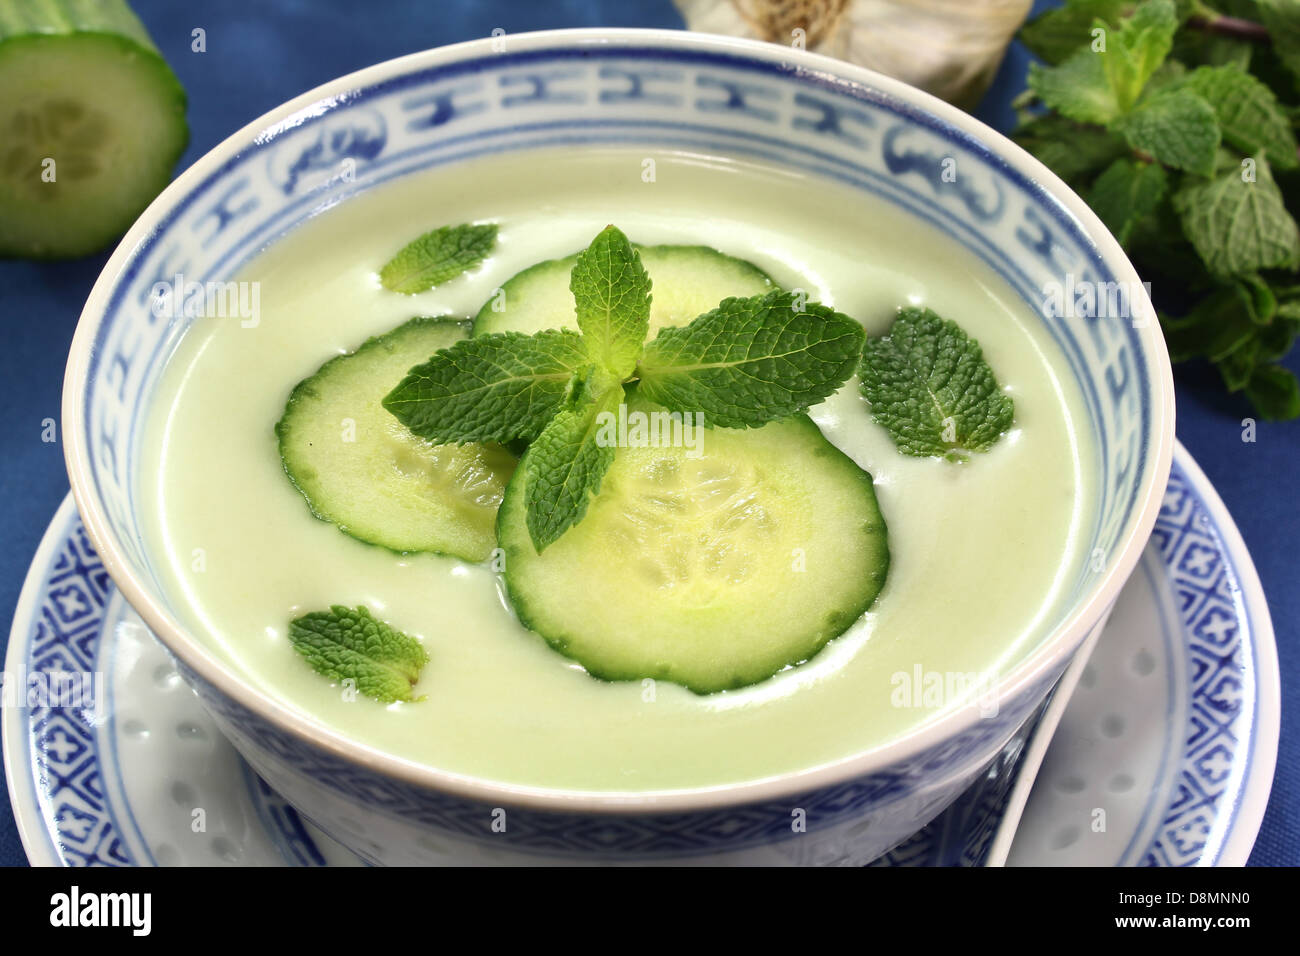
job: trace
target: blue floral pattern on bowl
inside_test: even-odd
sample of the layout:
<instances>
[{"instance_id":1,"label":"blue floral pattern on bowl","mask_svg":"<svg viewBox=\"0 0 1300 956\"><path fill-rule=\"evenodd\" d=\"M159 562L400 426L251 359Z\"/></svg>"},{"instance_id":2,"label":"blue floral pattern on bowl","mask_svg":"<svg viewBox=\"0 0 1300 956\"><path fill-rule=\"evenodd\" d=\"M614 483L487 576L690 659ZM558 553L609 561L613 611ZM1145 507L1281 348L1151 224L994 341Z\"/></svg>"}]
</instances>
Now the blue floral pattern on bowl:
<instances>
[{"instance_id":1,"label":"blue floral pattern on bowl","mask_svg":"<svg viewBox=\"0 0 1300 956\"><path fill-rule=\"evenodd\" d=\"M693 150L769 163L864 190L933 225L985 260L1018 295L1038 308L1050 283L1121 284L1114 255L1105 256L1080 220L1046 188L963 127L915 105L910 97L833 74L814 56L686 39L630 31L614 44L558 34L484 42L424 67L413 65L297 102L208 173L183 176L153 227L119 253L101 281L105 313L87 350L84 390L71 404L85 414L64 426L87 472L78 501L92 502L101 544L111 540L128 572L154 595L164 593L140 536L135 485L142 415L167 355L190 319L160 317L150 305L155 286L181 275L226 280L269 242L337 202L410 172L504 151L620 144L656 151ZM866 860L899 841L953 800L997 754L1042 700L1068 660L1062 655L986 718L877 772L772 801L674 813L561 813L515 807L509 811L509 845L516 851L559 856L680 856L766 852L803 861ZM1169 423L1154 397L1168 370L1158 339L1127 318L1045 319L1085 397L1100 457L1098 509L1088 550L1105 555L1123 554L1168 456ZM416 848L419 834L499 847L488 827L494 807L382 773L309 742L247 707L182 660L182 672L251 764L326 830L355 846L338 823L351 806L387 817L393 838ZM793 811L800 810L826 839L791 840ZM1067 589L1067 602L1095 592L1099 574L1087 569ZM955 182L939 173L948 162L961 171Z\"/></svg>"}]
</instances>

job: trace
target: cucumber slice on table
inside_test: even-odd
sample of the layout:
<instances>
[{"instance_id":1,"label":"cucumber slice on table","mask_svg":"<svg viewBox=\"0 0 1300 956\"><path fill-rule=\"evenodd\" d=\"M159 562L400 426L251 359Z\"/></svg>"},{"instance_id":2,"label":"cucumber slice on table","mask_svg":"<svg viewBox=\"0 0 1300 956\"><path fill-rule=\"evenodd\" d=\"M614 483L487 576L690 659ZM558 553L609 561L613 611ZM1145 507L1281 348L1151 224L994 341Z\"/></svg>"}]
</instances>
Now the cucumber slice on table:
<instances>
[{"instance_id":1,"label":"cucumber slice on table","mask_svg":"<svg viewBox=\"0 0 1300 956\"><path fill-rule=\"evenodd\" d=\"M701 455L691 459L686 448L620 448L584 518L538 556L527 531L525 469L518 469L508 487L497 519L507 593L522 622L597 677L613 680L664 679L702 694L755 683L790 665L808 660L867 611L884 584L889 561L885 527L869 475L827 440L808 417L801 415L750 430L710 429L702 432ZM656 407L634 396L628 413Z\"/></svg>"},{"instance_id":2,"label":"cucumber slice on table","mask_svg":"<svg viewBox=\"0 0 1300 956\"><path fill-rule=\"evenodd\" d=\"M83 255L100 249L122 233L166 184L188 140L185 92L124 0L0 0L0 256L55 258Z\"/></svg>"},{"instance_id":3,"label":"cucumber slice on table","mask_svg":"<svg viewBox=\"0 0 1300 956\"><path fill-rule=\"evenodd\" d=\"M414 435L382 406L381 400L412 368L468 334L468 322L419 317L365 343L353 353L333 358L294 389L276 429L284 469L318 518L334 523L348 535L399 552L437 551L477 562L487 558L495 546L494 522L506 483L515 468L515 458L498 445L436 445Z\"/></svg>"},{"instance_id":4,"label":"cucumber slice on table","mask_svg":"<svg viewBox=\"0 0 1300 956\"><path fill-rule=\"evenodd\" d=\"M662 245L636 247L652 283L649 339L653 339L660 328L685 325L729 297L748 297L764 294L777 287L757 266L704 246ZM576 256L544 261L514 276L482 307L474 321L474 335L514 331L529 334L552 328L577 328L574 299L569 283Z\"/></svg>"}]
</instances>

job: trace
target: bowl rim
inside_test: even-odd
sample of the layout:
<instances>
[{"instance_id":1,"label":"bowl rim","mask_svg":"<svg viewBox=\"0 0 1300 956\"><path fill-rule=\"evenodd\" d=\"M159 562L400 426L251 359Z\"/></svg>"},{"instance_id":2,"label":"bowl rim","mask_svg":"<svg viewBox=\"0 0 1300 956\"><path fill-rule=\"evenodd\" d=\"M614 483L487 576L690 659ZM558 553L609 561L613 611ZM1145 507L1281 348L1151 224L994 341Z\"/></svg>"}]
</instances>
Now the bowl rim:
<instances>
[{"instance_id":1,"label":"bowl rim","mask_svg":"<svg viewBox=\"0 0 1300 956\"><path fill-rule=\"evenodd\" d=\"M72 491L89 537L117 587L167 649L216 690L279 730L333 757L401 783L478 802L561 812L608 813L686 812L755 803L836 785L896 765L976 725L981 718L977 705L956 708L882 744L822 764L742 782L691 788L633 791L589 791L513 784L444 770L390 754L338 731L256 689L194 638L133 573L95 497L88 448L81 435L85 389L96 334L112 289L137 247L174 204L267 130L278 128L310 106L343 99L356 89L449 63L493 55L500 38L488 37L425 50L384 61L324 83L266 112L221 141L184 171L150 204L116 247L92 288L74 334L64 378L62 409L65 455ZM511 52L569 47L620 46L711 51L801 67L886 94L953 127L980 143L1029 181L1042 188L1072 216L1120 280L1137 283L1139 277L1116 240L1084 202L1049 169L1001 133L934 96L866 68L804 50L747 39L674 30L631 28L578 28L508 34ZM1138 330L1150 351L1154 452L1148 482L1139 489L1132 516L1118 541L1118 555L1060 626L997 682L999 709L1066 662L1116 597L1135 566L1155 523L1172 463L1175 408L1171 365L1158 322Z\"/></svg>"}]
</instances>

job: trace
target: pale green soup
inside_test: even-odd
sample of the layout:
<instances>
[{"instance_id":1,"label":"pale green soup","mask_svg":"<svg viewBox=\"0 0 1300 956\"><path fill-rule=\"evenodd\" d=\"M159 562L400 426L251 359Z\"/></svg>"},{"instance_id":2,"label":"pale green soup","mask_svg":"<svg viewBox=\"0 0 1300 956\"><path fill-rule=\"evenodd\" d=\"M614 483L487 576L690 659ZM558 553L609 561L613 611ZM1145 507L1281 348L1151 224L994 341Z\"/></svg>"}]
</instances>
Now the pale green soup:
<instances>
[{"instance_id":1,"label":"pale green soup","mask_svg":"<svg viewBox=\"0 0 1300 956\"><path fill-rule=\"evenodd\" d=\"M994 675L1032 651L1058 617L1063 594L1080 570L1085 529L1092 522L1094 455L1081 397L1062 355L1029 307L975 257L918 221L849 189L697 156L658 157L655 182L642 181L642 153L591 151L493 158L407 177L326 211L255 257L239 278L259 284L260 321L247 328L236 318L200 318L181 340L153 400L140 481L154 556L183 622L247 680L298 711L368 745L439 769L514 784L586 790L638 791L713 786L812 767L887 742L933 719L954 701L925 697L915 675ZM975 336L1016 406L1016 427L991 450L962 465L903 456L871 418L854 380L810 413L828 437L872 474L890 536L889 580L870 612L811 661L741 690L700 697L674 685L598 682L516 622L490 568L430 554L404 557L358 542L316 518L283 473L273 429L292 387L328 359L417 314L471 316L509 276L537 261L581 249L609 222L639 243L703 243L756 263L781 284L862 320L870 335L885 331L899 305L928 305ZM297 615L339 604L362 605L423 642L431 656L411 704L352 700L306 665L287 641L288 622ZM498 249L483 266L428 293L405 297L381 289L376 272L399 247L427 228L467 221L500 222Z\"/></svg>"}]
</instances>

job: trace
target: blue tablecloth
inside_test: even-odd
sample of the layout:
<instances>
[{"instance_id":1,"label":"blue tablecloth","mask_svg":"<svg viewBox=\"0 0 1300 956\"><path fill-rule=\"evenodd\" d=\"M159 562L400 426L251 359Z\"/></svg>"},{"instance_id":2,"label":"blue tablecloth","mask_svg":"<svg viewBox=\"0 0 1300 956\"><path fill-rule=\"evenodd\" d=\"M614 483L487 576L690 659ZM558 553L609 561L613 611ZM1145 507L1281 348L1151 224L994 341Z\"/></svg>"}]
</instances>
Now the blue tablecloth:
<instances>
[{"instance_id":1,"label":"blue tablecloth","mask_svg":"<svg viewBox=\"0 0 1300 956\"><path fill-rule=\"evenodd\" d=\"M588 26L682 27L681 19L669 0L561 0L544 4L522 0L446 0L436 3L335 0L235 0L181 4L164 0L132 0L134 6L189 93L192 139L178 169L183 169L248 121L303 91L352 70L421 49L490 35L497 26L511 33L548 28ZM0 428L0 541L0 621L9 622L33 551L67 488L61 446L41 441L42 419L58 417L65 357L82 304L108 254L77 261L60 263L0 262L0 385L6 398ZM1223 394L1212 369L1189 369L1178 373L1178 434L1212 480L1238 522L1260 572L1276 626L1284 687L1300 681L1300 594L1297 590L1296 553L1300 543L1300 497L1294 487L1300 468L1300 424L1260 424L1256 443L1242 444L1240 421L1249 411ZM1300 724L1293 710L1284 714L1276 783L1251 863L1300 864ZM1015 46L977 116L1004 131L1012 124L1009 100L1022 87L1028 55ZM25 859L7 803L0 813L0 864L21 864ZM206 53L191 52L191 30L206 30ZM1300 371L1299 349L1288 365Z\"/></svg>"}]
</instances>

